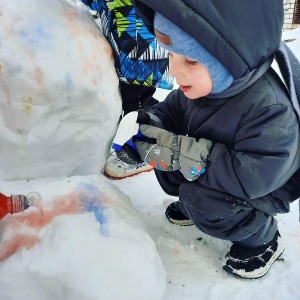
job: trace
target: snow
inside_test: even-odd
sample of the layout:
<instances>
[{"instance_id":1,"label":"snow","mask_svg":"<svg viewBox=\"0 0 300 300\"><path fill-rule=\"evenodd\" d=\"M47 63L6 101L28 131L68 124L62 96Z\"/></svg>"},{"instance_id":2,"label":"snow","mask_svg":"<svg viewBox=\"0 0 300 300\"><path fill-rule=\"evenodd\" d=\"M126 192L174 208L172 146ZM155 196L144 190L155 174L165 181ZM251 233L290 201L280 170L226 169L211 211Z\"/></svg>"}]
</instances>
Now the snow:
<instances>
[{"instance_id":1,"label":"snow","mask_svg":"<svg viewBox=\"0 0 300 300\"><path fill-rule=\"evenodd\" d=\"M52 0L50 5L41 0L24 0L15 5L14 1L0 0L0 45L0 119L1 171L0 192L8 195L38 191L43 197L42 212L32 207L22 213L6 216L0 223L0 300L7 300L83 300L113 300L117 299L140 300L217 300L221 299L240 300L256 299L293 300L300 299L299 271L300 267L300 228L298 202L292 204L291 213L277 216L280 230L286 248L281 261L276 262L269 273L263 278L256 280L242 280L230 276L222 270L223 259L231 243L207 236L193 226L183 227L173 225L166 220L164 213L167 206L177 198L164 194L157 181L153 171L121 180L109 180L97 171L104 163L120 110L120 100L117 95L116 80L111 59L106 60L101 51L108 46L102 38L89 33L96 30L87 14L78 1L67 2ZM58 32L51 41L53 54L49 45L41 50L38 46L43 41L36 39L37 45L26 48L18 33L22 27L24 32L31 32L30 22L52 25L46 30ZM77 67L82 58L77 52L80 41L84 43L85 51L105 67L105 74L99 72L96 87L89 80L96 70L91 70L85 77ZM300 30L284 33L284 39L296 38L289 45L300 59ZM36 66L44 71L44 85L38 85L32 77ZM69 94L64 83L67 70L74 76L74 90ZM27 101L29 116L24 117L22 98L31 94L34 105ZM74 25L66 24L66 11L77 17L68 19ZM155 96L161 99L169 92L158 90ZM11 72L20 64L22 71L19 75ZM10 99L14 105L8 105L7 90L13 95ZM20 137L17 132L24 128L25 137ZM87 150L91 145L99 157L93 157L94 151ZM51 96L51 103L46 101L45 95ZM37 154L36 161L31 153L33 149ZM87 101L91 101L91 107L86 108ZM82 138L77 138L78 132L82 132ZM89 164L83 157L89 156ZM72 48L70 56L65 53ZM85 135L90 141L84 141Z\"/></svg>"},{"instance_id":2,"label":"snow","mask_svg":"<svg viewBox=\"0 0 300 300\"><path fill-rule=\"evenodd\" d=\"M279 227L286 249L282 257L285 261L279 261L275 263L270 271L265 277L255 280L248 280L238 279L228 275L222 269L222 263L231 243L213 238L197 230L194 226L182 227L169 223L164 216L165 208L177 198L165 194L160 187L153 172L149 172L115 182L121 190L129 196L133 205L140 213L150 235L156 243L157 249L167 272L167 288L162 300L193 300L200 299L217 300L221 299L232 300L263 300L267 299L282 300L293 300L300 299L299 273L300 263L300 229L298 201L293 203L291 213L277 216Z\"/></svg>"},{"instance_id":3,"label":"snow","mask_svg":"<svg viewBox=\"0 0 300 300\"><path fill-rule=\"evenodd\" d=\"M0 143L1 147L0 172L0 179L16 179L96 174L102 169L116 128L121 109L121 100L117 90L118 80L114 67L111 48L99 31L88 12L78 6L78 2L52 1L50 7L41 0L8 1L2 0L0 4L0 97L1 101L0 112Z\"/></svg>"},{"instance_id":4,"label":"snow","mask_svg":"<svg viewBox=\"0 0 300 300\"><path fill-rule=\"evenodd\" d=\"M283 32L283 37L282 39L287 42L288 45L297 57L300 57L300 41L299 37L300 33L300 28L297 28L295 29Z\"/></svg>"},{"instance_id":5,"label":"snow","mask_svg":"<svg viewBox=\"0 0 300 300\"><path fill-rule=\"evenodd\" d=\"M27 194L31 190L38 190L43 198L43 205L42 212L35 208L31 208L22 213L6 216L0 223L1 237L0 260L0 300L13 299L49 300L56 299L72 300L93 299L160 299L165 289L165 271L153 241L147 232L141 218L126 196L102 175L29 180L6 182L1 182L0 191L7 194L11 192Z\"/></svg>"}]
</instances>

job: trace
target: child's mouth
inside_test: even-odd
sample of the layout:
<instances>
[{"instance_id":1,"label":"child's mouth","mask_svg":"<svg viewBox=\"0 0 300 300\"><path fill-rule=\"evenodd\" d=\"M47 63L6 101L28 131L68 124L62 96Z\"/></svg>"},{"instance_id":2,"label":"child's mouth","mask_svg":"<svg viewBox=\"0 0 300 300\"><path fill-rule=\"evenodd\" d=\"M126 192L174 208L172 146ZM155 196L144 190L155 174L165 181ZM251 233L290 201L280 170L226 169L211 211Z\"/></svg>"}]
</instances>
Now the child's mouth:
<instances>
[{"instance_id":1,"label":"child's mouth","mask_svg":"<svg viewBox=\"0 0 300 300\"><path fill-rule=\"evenodd\" d=\"M186 92L188 92L191 88L190 84L189 86L185 86L181 85L179 87L181 91L185 93Z\"/></svg>"}]
</instances>

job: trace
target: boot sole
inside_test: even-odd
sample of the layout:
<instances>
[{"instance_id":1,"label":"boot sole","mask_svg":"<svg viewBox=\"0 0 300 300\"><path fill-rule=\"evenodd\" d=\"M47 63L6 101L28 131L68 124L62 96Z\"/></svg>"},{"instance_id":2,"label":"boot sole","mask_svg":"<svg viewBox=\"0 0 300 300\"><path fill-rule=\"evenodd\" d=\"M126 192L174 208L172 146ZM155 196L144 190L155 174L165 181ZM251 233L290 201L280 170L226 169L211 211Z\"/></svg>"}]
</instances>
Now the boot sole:
<instances>
[{"instance_id":1,"label":"boot sole","mask_svg":"<svg viewBox=\"0 0 300 300\"><path fill-rule=\"evenodd\" d=\"M154 169L152 168L150 169L142 170L137 172L124 174L120 175L112 175L108 174L104 171L103 173L107 178L115 180L119 180L124 179L130 177L132 177L139 174L147 172L150 172Z\"/></svg>"},{"instance_id":2,"label":"boot sole","mask_svg":"<svg viewBox=\"0 0 300 300\"><path fill-rule=\"evenodd\" d=\"M193 221L189 220L177 220L170 218L167 214L166 216L170 223L171 222L173 224L181 226L189 226L194 225Z\"/></svg>"}]
</instances>

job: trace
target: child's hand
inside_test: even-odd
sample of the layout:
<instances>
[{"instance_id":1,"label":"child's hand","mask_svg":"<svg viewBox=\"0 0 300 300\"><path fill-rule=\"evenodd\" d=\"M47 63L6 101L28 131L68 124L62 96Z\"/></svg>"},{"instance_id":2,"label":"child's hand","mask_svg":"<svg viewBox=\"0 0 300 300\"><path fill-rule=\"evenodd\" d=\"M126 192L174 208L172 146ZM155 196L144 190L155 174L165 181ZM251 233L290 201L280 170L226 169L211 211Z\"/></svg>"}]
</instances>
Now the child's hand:
<instances>
[{"instance_id":1,"label":"child's hand","mask_svg":"<svg viewBox=\"0 0 300 300\"><path fill-rule=\"evenodd\" d=\"M142 160L143 160L157 169L163 171L174 171L179 170L187 180L196 180L205 170L207 157L212 146L212 142L205 139L201 139L197 141L193 138L174 134L174 133L155 127L148 125L141 125L140 128L141 133L146 137L150 139L155 139L157 143L152 143L147 141L135 140L134 142Z\"/></svg>"},{"instance_id":2,"label":"child's hand","mask_svg":"<svg viewBox=\"0 0 300 300\"><path fill-rule=\"evenodd\" d=\"M142 160L143 160L155 168L162 171L175 171L180 169L179 157L178 136L172 133L162 129L148 125L140 125L140 130L147 140L134 140L134 142Z\"/></svg>"}]
</instances>

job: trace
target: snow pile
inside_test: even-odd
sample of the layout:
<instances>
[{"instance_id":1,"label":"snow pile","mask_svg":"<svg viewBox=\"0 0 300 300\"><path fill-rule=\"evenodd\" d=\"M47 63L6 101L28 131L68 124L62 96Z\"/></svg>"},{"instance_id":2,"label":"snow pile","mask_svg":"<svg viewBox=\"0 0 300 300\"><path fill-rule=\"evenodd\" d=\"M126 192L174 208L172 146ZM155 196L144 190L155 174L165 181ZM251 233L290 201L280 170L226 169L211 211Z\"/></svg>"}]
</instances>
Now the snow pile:
<instances>
[{"instance_id":1,"label":"snow pile","mask_svg":"<svg viewBox=\"0 0 300 300\"><path fill-rule=\"evenodd\" d=\"M7 216L0 221L0 299L62 300L113 300L117 299L140 300L159 300L165 292L166 274L154 243L127 197L99 173L105 163L121 111L121 101L118 91L118 80L114 67L111 48L102 35L85 6L78 0L51 0L51 5L43 0L26 0L20 1L0 0L0 181L0 192L8 195L38 191L44 198L42 212L33 207L22 213Z\"/></svg>"},{"instance_id":2,"label":"snow pile","mask_svg":"<svg viewBox=\"0 0 300 300\"><path fill-rule=\"evenodd\" d=\"M51 300L55 299L74 300L88 300L92 299L113 300L119 299L126 300L156 300L161 298L165 290L165 271L152 239L148 235L138 214L131 205L128 198L102 176L79 176L66 179L45 179L28 181L0 182L0 190L8 195L12 191L25 194L32 190L38 190L43 197L43 212L31 208L21 214L8 215L0 222L2 238L0 248L0 299L29 300Z\"/></svg>"},{"instance_id":3,"label":"snow pile","mask_svg":"<svg viewBox=\"0 0 300 300\"><path fill-rule=\"evenodd\" d=\"M199 230L194 226L178 226L170 223L164 215L167 206L179 198L166 195L159 185L153 171L116 181L120 189L129 196L132 203L143 217L143 221L151 237L156 243L158 252L162 260L167 273L167 288L162 300L254 300L300 300L299 274L300 266L300 229L298 200L291 204L291 213L277 215L276 217L286 249L280 260L276 261L269 272L264 277L254 280L239 279L226 273L222 268L225 256L231 246L231 242L218 239L209 236Z\"/></svg>"},{"instance_id":4,"label":"snow pile","mask_svg":"<svg viewBox=\"0 0 300 300\"><path fill-rule=\"evenodd\" d=\"M51 0L51 5L43 0L26 0L20 1L0 0L0 146L0 180L97 174L104 164L121 110L121 101L118 92L118 80L114 68L111 49L83 4L76 1Z\"/></svg>"}]
</instances>

